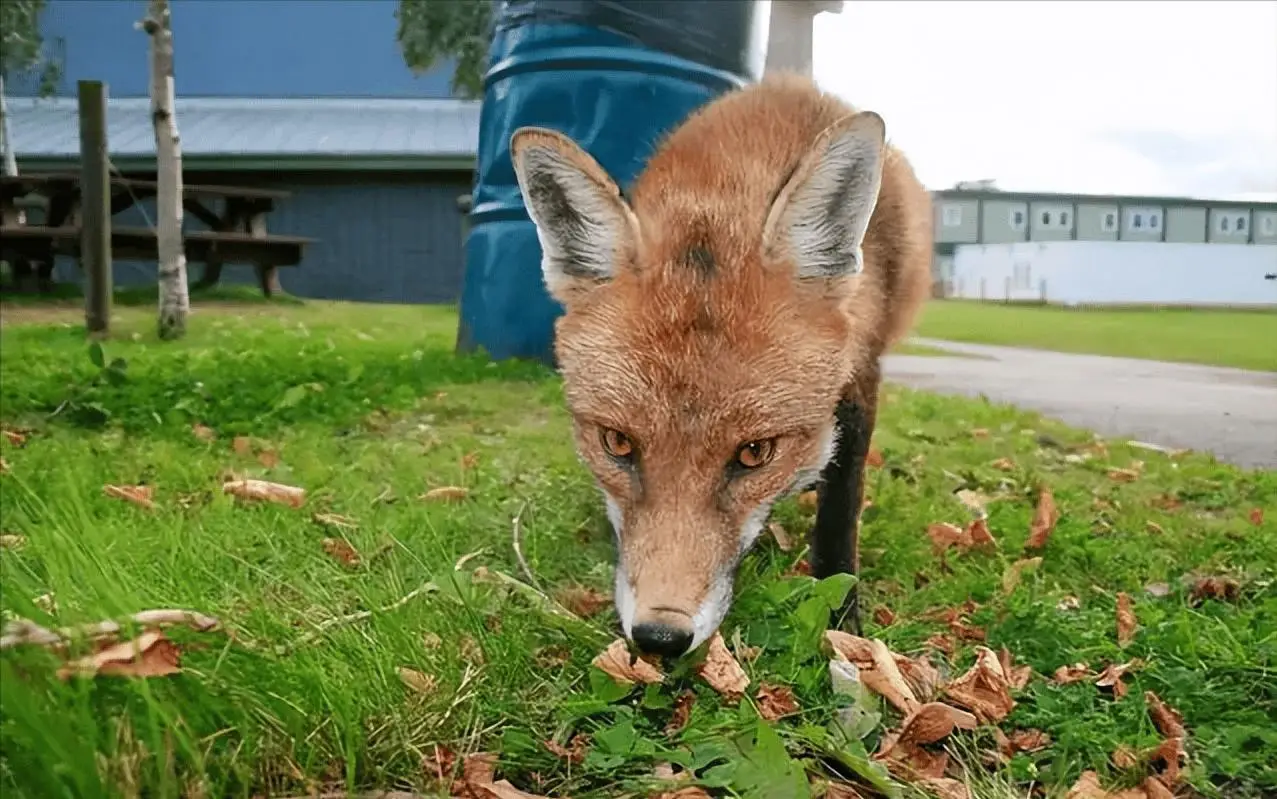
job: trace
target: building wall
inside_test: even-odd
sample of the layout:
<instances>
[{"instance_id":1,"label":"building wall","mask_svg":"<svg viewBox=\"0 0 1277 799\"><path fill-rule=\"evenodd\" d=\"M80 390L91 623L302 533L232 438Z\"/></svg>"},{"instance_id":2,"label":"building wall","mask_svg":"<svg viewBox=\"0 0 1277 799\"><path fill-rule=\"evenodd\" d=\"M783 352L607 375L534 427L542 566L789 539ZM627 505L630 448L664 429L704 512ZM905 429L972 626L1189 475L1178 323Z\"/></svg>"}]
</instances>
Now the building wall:
<instances>
[{"instance_id":1,"label":"building wall","mask_svg":"<svg viewBox=\"0 0 1277 799\"><path fill-rule=\"evenodd\" d=\"M268 232L311 237L318 241L306 247L301 265L279 269L282 287L289 293L306 298L372 302L415 303L452 303L460 297L464 260L456 197L471 190L471 176L467 173L400 175L369 173L283 174L276 176L243 173L187 173L186 182L276 188L294 192L267 217ZM121 286L154 284L156 263L117 261L114 265L115 283ZM156 218L153 203L115 216L114 223L121 226L145 226ZM226 266L222 281L234 284L256 284L251 266ZM60 281L79 282L80 271L71 259L61 258L54 273ZM204 267L195 263L188 268L191 281L197 280ZM188 230L202 226L188 212L183 219Z\"/></svg>"},{"instance_id":2,"label":"building wall","mask_svg":"<svg viewBox=\"0 0 1277 799\"><path fill-rule=\"evenodd\" d=\"M1029 226L1029 208L1027 202L987 201L982 204L980 224L980 241L995 243L1006 243L1026 240Z\"/></svg>"},{"instance_id":3,"label":"building wall","mask_svg":"<svg viewBox=\"0 0 1277 799\"><path fill-rule=\"evenodd\" d=\"M182 0L171 4L175 51L176 92L181 96L318 97L433 97L450 95L451 62L417 77L404 63L396 37L396 0ZM148 96L148 37L132 25L145 15L147 0L49 0L41 22L48 52L64 61L64 74L57 93L74 96L77 79L105 80L112 97ZM33 95L38 87L31 75L6 80L6 89L14 96Z\"/></svg>"},{"instance_id":4,"label":"building wall","mask_svg":"<svg viewBox=\"0 0 1277 799\"><path fill-rule=\"evenodd\" d=\"M1251 219L1251 214L1243 209L1234 209L1212 208L1210 212L1209 240L1213 242L1245 243L1250 240L1251 231L1250 227Z\"/></svg>"},{"instance_id":5,"label":"building wall","mask_svg":"<svg viewBox=\"0 0 1277 799\"><path fill-rule=\"evenodd\" d=\"M1069 241L984 245L959 245L954 254L951 296L971 299L1010 300L1042 300L1057 304L1127 305L1134 304L1277 307L1277 281L1265 277L1277 271L1277 249L1246 244L1090 242Z\"/></svg>"},{"instance_id":6,"label":"building wall","mask_svg":"<svg viewBox=\"0 0 1277 799\"><path fill-rule=\"evenodd\" d=\"M979 236L979 201L972 199L944 199L933 204L933 209L936 243L964 243L977 241Z\"/></svg>"},{"instance_id":7,"label":"building wall","mask_svg":"<svg viewBox=\"0 0 1277 799\"><path fill-rule=\"evenodd\" d=\"M1272 211L1255 211L1253 215L1254 221L1253 242L1259 244L1277 244L1277 210Z\"/></svg>"},{"instance_id":8,"label":"building wall","mask_svg":"<svg viewBox=\"0 0 1277 799\"><path fill-rule=\"evenodd\" d=\"M1076 208L1077 219L1076 224L1076 237L1081 240L1116 241L1118 237L1120 210L1117 204L1099 203L1079 203Z\"/></svg>"},{"instance_id":9,"label":"building wall","mask_svg":"<svg viewBox=\"0 0 1277 799\"><path fill-rule=\"evenodd\" d=\"M1075 222L1074 208L1072 203L1063 203L1056 201L1041 201L1029 203L1030 239L1036 241L1056 241L1072 239Z\"/></svg>"},{"instance_id":10,"label":"building wall","mask_svg":"<svg viewBox=\"0 0 1277 799\"><path fill-rule=\"evenodd\" d=\"M1206 241L1206 228L1207 210L1202 207L1183 206L1185 207L1169 207L1166 211L1166 241L1180 243L1200 243Z\"/></svg>"}]
</instances>

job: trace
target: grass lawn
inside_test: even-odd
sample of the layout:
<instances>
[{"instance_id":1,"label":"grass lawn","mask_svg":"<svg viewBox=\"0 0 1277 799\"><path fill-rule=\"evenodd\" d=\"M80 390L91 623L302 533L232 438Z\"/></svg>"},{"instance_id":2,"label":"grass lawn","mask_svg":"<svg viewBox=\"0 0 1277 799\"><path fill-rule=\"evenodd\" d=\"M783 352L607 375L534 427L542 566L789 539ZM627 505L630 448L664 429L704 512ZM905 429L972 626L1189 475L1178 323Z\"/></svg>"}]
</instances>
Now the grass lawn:
<instances>
[{"instance_id":1,"label":"grass lawn","mask_svg":"<svg viewBox=\"0 0 1277 799\"><path fill-rule=\"evenodd\" d=\"M925 306L915 332L923 337L975 343L1026 347L1065 352L1084 353L1277 371L1277 311L1181 310L1106 310L988 304L954 300L933 300Z\"/></svg>"},{"instance_id":2,"label":"grass lawn","mask_svg":"<svg viewBox=\"0 0 1277 799\"><path fill-rule=\"evenodd\" d=\"M804 774L879 786L886 796L929 796L895 784L870 756L901 717L888 706L833 690L822 636L828 607L848 585L794 572L804 553L766 538L742 566L736 605L721 630L751 679L740 701L723 699L687 663L668 666L664 684L620 687L590 662L617 636L613 609L593 614L564 591L610 588L611 535L595 487L573 452L557 379L543 367L454 357L452 310L311 303L197 307L186 341L158 343L151 309L121 308L115 338L93 359L75 313L29 325L11 319L0 334L0 416L7 429L28 431L0 441L7 470L0 477L0 610L54 630L166 607L215 615L222 629L164 628L181 651L180 673L144 679L57 676L66 659L92 653L79 638L66 653L29 643L0 651L0 791L11 797L275 797L381 788L438 796L437 766L471 752L499 752L498 774L523 790L555 797L652 797L675 789L653 777L656 764L676 763L716 797L819 796ZM1088 769L1109 785L1135 786L1151 771L1143 761L1121 768L1110 757L1123 745L1141 753L1160 742L1144 697L1151 690L1183 714L1188 756L1183 783L1204 796L1239 799L1277 792L1277 588L1277 472L1235 470L1204 456L1141 452L1010 408L889 387L874 444L884 462L869 472L863 546L865 634L912 658L926 651L944 676L967 671L981 642L1034 669L1001 730L1044 730L1051 744L988 769L982 763L997 747L992 724L940 740L975 797L1061 796ZM985 494L996 549L934 554L927 526L970 518L953 493L961 487ZM229 473L306 488L305 506L237 502L220 490ZM1024 553L1039 486L1051 488L1061 515L1044 549ZM1090 679L1058 686L1047 677L1080 661L1095 671L1130 663L1120 699ZM1184 578L1198 574L1234 578L1237 594L1195 602ZM760 686L791 688L798 706L774 722L760 719ZM1130 595L1138 626L1128 646L1118 646L1115 617L1118 591ZM781 504L774 517L796 537L812 522L798 500ZM104 494L105 485L153 487L153 510ZM428 501L427 491L448 486L468 489L459 501ZM545 745L569 746L583 732L584 757L562 758ZM531 577L519 567L511 541L515 516ZM687 725L666 734L670 721L691 694ZM951 625L927 610L961 608ZM1133 469L1131 482L1110 477L1112 467Z\"/></svg>"}]
</instances>

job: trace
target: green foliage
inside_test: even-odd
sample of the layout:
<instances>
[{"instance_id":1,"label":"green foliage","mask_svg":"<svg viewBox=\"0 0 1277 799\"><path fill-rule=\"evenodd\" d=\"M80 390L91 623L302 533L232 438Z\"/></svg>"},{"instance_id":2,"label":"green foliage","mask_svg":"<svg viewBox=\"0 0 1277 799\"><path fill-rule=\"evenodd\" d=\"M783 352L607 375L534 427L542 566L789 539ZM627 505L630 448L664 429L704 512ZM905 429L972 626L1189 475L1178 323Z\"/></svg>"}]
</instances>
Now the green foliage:
<instances>
[{"instance_id":1,"label":"green foliage","mask_svg":"<svg viewBox=\"0 0 1277 799\"><path fill-rule=\"evenodd\" d=\"M40 69L41 95L52 93L61 74L61 64L55 60L48 58L44 51L40 22L47 0L3 0L0 4L0 33L4 45L0 49L0 73L7 79L20 72Z\"/></svg>"},{"instance_id":2,"label":"green foliage","mask_svg":"<svg viewBox=\"0 0 1277 799\"><path fill-rule=\"evenodd\" d=\"M397 36L405 62L414 72L425 72L445 60L456 59L456 67L451 84L454 92L471 99L481 96L487 53L492 32L493 0L401 0L396 15L398 23Z\"/></svg>"},{"instance_id":3,"label":"green foliage","mask_svg":"<svg viewBox=\"0 0 1277 799\"><path fill-rule=\"evenodd\" d=\"M0 338L0 422L31 429L22 447L1 438L0 521L26 545L1 551L0 610L54 628L117 618L150 607L190 608L220 617L227 632L170 631L182 651L182 673L158 679L57 679L60 654L35 646L0 652L0 792L7 796L254 796L393 789L435 796L421 761L435 749L500 752L500 776L533 793L579 798L660 793L652 768L672 762L717 797L808 797L808 775L874 786L881 795L913 799L871 755L901 716L855 681L837 681L820 643L821 621L853 585L847 576L818 581L791 570L801 551L783 552L767 537L742 563L733 608L721 629L727 643L757 648L746 696L727 702L695 674L695 656L666 666L666 682L650 686L618 685L590 663L617 633L614 610L584 621L553 615L538 592L491 576L522 575L511 545L511 518L519 514L525 560L548 594L570 585L610 591L613 540L593 482L576 456L558 379L544 367L453 356L454 310L312 302L196 307L202 321L182 341L158 345L149 308L120 307L113 339L86 346L78 307L33 326L7 314ZM1158 742L1142 698L1151 689L1183 714L1189 737L1186 779L1201 796L1251 799L1277 792L1272 718L1277 715L1277 520L1248 521L1249 508L1277 508L1277 473L1233 469L1196 454L1175 459L1109 442L1109 456L1078 462L1090 435L1009 407L887 387L874 444L886 461L865 479L875 512L865 514L860 593L869 635L912 657L948 627L923 611L977 601L969 622L1036 672L1003 729L1042 728L1053 743L990 774L979 765L991 731L951 736L953 760L969 769L977 799L1025 797L1030 781L1057 797L1088 767L1112 784L1132 781L1108 760L1118 743L1142 749ZM929 523L967 518L953 491L964 486L986 493L996 549L935 556L924 530ZM1039 565L1009 595L1002 590L1003 570L1022 557L1037 484L1051 485L1062 514ZM236 503L220 491L227 471L307 488L305 508ZM1061 665L1084 661L1096 669L1137 658L1120 701L1088 682L1059 686L1044 679ZM1193 601L1180 577L1198 571L1236 576L1242 588L1234 601ZM761 721L756 696L762 682L791 688L800 711L773 722ZM1140 628L1128 648L1115 643L1116 591L1130 593ZM144 484L156 491L153 512L102 494L103 484ZM800 542L811 513L786 500L774 516ZM547 749L583 733L592 739L583 762L569 764ZM465 485L471 495L457 504L419 501L425 489ZM324 552L325 537L343 537L362 557L346 567ZM248 435L279 457L266 463L232 448L234 435ZM422 695L400 682L400 666L432 676L439 690ZM974 659L968 643L952 659L931 655L943 674L961 674ZM695 695L686 727L666 733L678 696ZM1115 484L1105 470L1144 459L1140 480ZM311 519L314 512L342 515L356 526L334 531ZM62 406L68 399L101 409L96 420ZM212 442L191 434L196 421L217 432ZM885 627L871 613L882 604L896 615ZM1167 596L1143 591L1154 581L1172 586ZM1013 472L990 467L995 457L1014 460ZM424 583L437 589L396 605ZM322 627L366 610L372 616Z\"/></svg>"}]
</instances>

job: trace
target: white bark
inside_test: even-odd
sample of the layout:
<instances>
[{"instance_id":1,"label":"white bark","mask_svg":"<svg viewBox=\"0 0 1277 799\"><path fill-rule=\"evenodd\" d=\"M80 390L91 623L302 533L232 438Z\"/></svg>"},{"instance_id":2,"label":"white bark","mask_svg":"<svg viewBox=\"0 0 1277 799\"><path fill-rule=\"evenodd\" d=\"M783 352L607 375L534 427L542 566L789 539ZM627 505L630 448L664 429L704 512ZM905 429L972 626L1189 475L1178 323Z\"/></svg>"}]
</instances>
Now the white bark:
<instances>
[{"instance_id":1,"label":"white bark","mask_svg":"<svg viewBox=\"0 0 1277 799\"><path fill-rule=\"evenodd\" d=\"M157 223L159 310L159 334L164 340L184 336L189 306L189 298L182 231L183 209L181 146L175 113L174 55L168 0L150 0L148 14L141 27L150 35L151 92L151 110L156 142L157 162Z\"/></svg>"},{"instance_id":2,"label":"white bark","mask_svg":"<svg viewBox=\"0 0 1277 799\"><path fill-rule=\"evenodd\" d=\"M0 150L3 154L3 175L8 176L14 176L18 174L16 162L16 155L13 149L3 75L0 75Z\"/></svg>"}]
</instances>

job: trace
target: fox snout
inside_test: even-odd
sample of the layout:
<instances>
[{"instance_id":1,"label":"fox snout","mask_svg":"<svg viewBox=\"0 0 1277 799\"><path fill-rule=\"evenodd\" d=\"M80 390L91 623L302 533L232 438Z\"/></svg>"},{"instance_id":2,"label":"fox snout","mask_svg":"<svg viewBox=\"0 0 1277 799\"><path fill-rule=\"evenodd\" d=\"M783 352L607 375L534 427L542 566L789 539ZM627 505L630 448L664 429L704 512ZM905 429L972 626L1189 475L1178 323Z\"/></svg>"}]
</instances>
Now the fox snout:
<instances>
[{"instance_id":1,"label":"fox snout","mask_svg":"<svg viewBox=\"0 0 1277 799\"><path fill-rule=\"evenodd\" d=\"M630 636L635 645L645 654L662 656L668 658L678 658L690 649L694 637L692 617L680 611L659 609L647 614L633 625Z\"/></svg>"}]
</instances>

